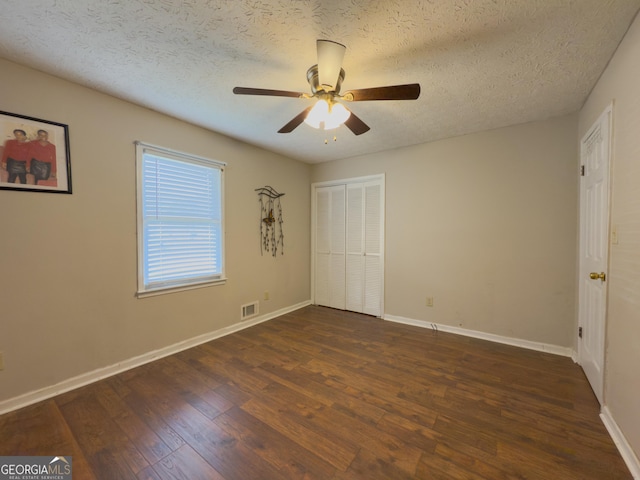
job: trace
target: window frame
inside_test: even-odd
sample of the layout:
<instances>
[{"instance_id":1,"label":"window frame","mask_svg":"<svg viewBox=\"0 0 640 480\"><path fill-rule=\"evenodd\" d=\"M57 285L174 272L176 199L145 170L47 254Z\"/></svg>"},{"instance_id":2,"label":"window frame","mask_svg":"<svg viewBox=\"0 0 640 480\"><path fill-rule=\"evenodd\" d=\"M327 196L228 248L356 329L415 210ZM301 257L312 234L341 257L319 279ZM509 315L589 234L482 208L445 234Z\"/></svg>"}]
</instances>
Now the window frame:
<instances>
[{"instance_id":1,"label":"window frame","mask_svg":"<svg viewBox=\"0 0 640 480\"><path fill-rule=\"evenodd\" d=\"M225 256L225 173L226 163L138 141L135 141L136 151L136 184L137 206L136 212L137 220L137 291L136 296L140 298L224 284L226 283ZM220 170L220 237L219 241L221 252L220 256L221 268L221 273L205 280L187 279L183 282L173 282L167 285L153 286L145 285L144 276L145 248L143 198L143 177L144 159L145 153L171 160L194 164Z\"/></svg>"}]
</instances>

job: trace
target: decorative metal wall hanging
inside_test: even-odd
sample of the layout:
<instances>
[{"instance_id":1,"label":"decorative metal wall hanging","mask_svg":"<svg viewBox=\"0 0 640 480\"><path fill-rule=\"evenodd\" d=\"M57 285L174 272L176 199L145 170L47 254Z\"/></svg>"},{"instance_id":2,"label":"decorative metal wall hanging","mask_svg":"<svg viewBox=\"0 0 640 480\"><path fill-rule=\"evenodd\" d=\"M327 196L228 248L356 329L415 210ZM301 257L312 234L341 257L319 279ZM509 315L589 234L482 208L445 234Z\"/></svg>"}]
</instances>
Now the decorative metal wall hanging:
<instances>
[{"instance_id":1,"label":"decorative metal wall hanging","mask_svg":"<svg viewBox=\"0 0 640 480\"><path fill-rule=\"evenodd\" d=\"M282 227L283 219L280 197L284 196L284 193L279 193L269 185L254 190L258 193L260 205L260 219L261 255L265 252L270 252L275 258L279 248L281 255L284 255L284 236Z\"/></svg>"}]
</instances>

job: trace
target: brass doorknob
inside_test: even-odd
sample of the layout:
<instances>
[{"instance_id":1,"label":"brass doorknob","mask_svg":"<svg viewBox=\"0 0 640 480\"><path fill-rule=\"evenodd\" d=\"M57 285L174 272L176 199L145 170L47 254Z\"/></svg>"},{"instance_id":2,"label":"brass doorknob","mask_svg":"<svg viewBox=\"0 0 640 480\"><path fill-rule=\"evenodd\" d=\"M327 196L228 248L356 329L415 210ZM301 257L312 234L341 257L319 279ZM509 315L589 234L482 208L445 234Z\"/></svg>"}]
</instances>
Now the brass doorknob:
<instances>
[{"instance_id":1,"label":"brass doorknob","mask_svg":"<svg viewBox=\"0 0 640 480\"><path fill-rule=\"evenodd\" d=\"M590 278L594 280L600 279L605 282L606 276L607 275L603 272L599 273L593 272L591 273L590 274Z\"/></svg>"}]
</instances>

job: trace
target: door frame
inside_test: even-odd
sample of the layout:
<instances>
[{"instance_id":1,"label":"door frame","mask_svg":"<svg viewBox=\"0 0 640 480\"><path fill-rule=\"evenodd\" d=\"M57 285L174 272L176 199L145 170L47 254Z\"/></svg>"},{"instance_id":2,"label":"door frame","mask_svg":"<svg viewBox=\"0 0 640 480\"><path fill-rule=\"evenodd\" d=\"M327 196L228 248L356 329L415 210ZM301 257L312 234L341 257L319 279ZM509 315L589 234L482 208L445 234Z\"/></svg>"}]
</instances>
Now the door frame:
<instances>
[{"instance_id":1,"label":"door frame","mask_svg":"<svg viewBox=\"0 0 640 480\"><path fill-rule=\"evenodd\" d=\"M595 395L600 403L604 407L604 395L606 360L606 332L608 309L608 290L611 241L611 164L613 148L612 142L613 138L613 103L610 103L592 124L580 141L580 165L584 166L584 147L589 137L605 124L608 130L607 143L607 160L605 179L607 191L603 199L606 204L604 208L605 219L601 226L606 230L606 246L603 254L606 258L604 260L607 278L603 285L604 292L603 297L602 331L601 358L602 363L598 383L594 386L588 378ZM585 359L585 350L583 341L580 337L584 313L588 308L583 285L583 276L588 274L584 259L587 233L585 225L584 210L586 201L584 184L581 176L580 187L579 218L579 254L577 275L578 281L578 337L577 362L582 366Z\"/></svg>"},{"instance_id":2,"label":"door frame","mask_svg":"<svg viewBox=\"0 0 640 480\"><path fill-rule=\"evenodd\" d=\"M381 224L381 237L380 241L381 259L381 280L380 303L380 318L383 318L384 314L385 270L385 247L386 225L385 219L386 203L386 196L385 173L373 175L317 182L311 184L311 276L310 283L311 289L310 296L312 304L316 304L315 294L316 260L316 207L316 190L319 188L360 183L375 182L379 182L382 190Z\"/></svg>"}]
</instances>

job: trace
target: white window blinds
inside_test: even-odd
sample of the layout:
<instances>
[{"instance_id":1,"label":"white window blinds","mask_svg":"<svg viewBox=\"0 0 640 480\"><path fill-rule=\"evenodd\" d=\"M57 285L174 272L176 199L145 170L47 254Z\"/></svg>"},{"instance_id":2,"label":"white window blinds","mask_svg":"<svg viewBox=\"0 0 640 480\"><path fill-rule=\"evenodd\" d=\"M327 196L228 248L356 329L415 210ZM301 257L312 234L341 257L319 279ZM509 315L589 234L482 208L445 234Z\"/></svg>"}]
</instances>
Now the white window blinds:
<instances>
[{"instance_id":1,"label":"white window blinds","mask_svg":"<svg viewBox=\"0 0 640 480\"><path fill-rule=\"evenodd\" d=\"M219 281L224 278L223 234L223 164L209 160L138 143L138 162L139 178L138 182L139 266L139 293L204 284Z\"/></svg>"}]
</instances>

